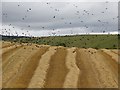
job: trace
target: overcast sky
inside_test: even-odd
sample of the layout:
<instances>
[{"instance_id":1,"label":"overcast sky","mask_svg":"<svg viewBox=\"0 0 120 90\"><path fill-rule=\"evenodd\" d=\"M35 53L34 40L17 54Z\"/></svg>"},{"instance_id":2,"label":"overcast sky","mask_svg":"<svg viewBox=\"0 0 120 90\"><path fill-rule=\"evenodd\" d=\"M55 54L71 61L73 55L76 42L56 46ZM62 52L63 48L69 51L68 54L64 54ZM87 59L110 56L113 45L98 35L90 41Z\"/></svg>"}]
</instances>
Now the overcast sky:
<instances>
[{"instance_id":1,"label":"overcast sky","mask_svg":"<svg viewBox=\"0 0 120 90\"><path fill-rule=\"evenodd\" d=\"M6 35L22 35L42 36L46 36L51 35L49 36L56 35L66 35L86 33L101 33L106 32L106 33L110 32L114 32L113 33L118 31L118 17L117 19L118 13L118 3L116 2L3 2L2 5L2 26L3 24L2 34Z\"/></svg>"}]
</instances>

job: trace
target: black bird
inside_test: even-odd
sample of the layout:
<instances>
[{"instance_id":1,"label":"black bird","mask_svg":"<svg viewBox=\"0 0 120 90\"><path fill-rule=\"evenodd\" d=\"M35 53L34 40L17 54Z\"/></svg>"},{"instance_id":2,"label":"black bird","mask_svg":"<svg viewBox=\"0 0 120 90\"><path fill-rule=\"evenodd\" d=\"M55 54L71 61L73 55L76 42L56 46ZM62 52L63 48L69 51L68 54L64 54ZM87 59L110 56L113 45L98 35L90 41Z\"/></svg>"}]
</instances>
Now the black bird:
<instances>
[{"instance_id":1,"label":"black bird","mask_svg":"<svg viewBox=\"0 0 120 90\"><path fill-rule=\"evenodd\" d=\"M5 13L2 14L5 15Z\"/></svg>"},{"instance_id":2,"label":"black bird","mask_svg":"<svg viewBox=\"0 0 120 90\"><path fill-rule=\"evenodd\" d=\"M101 22L101 20L98 20L98 22Z\"/></svg>"},{"instance_id":3,"label":"black bird","mask_svg":"<svg viewBox=\"0 0 120 90\"><path fill-rule=\"evenodd\" d=\"M57 9L54 10L57 11Z\"/></svg>"},{"instance_id":4,"label":"black bird","mask_svg":"<svg viewBox=\"0 0 120 90\"><path fill-rule=\"evenodd\" d=\"M63 20L65 18L60 18Z\"/></svg>"},{"instance_id":5,"label":"black bird","mask_svg":"<svg viewBox=\"0 0 120 90\"><path fill-rule=\"evenodd\" d=\"M74 6L77 8L79 6Z\"/></svg>"},{"instance_id":6,"label":"black bird","mask_svg":"<svg viewBox=\"0 0 120 90\"><path fill-rule=\"evenodd\" d=\"M79 11L76 12L79 13Z\"/></svg>"},{"instance_id":7,"label":"black bird","mask_svg":"<svg viewBox=\"0 0 120 90\"><path fill-rule=\"evenodd\" d=\"M31 10L31 8L28 9Z\"/></svg>"},{"instance_id":8,"label":"black bird","mask_svg":"<svg viewBox=\"0 0 120 90\"><path fill-rule=\"evenodd\" d=\"M86 29L87 28L89 27L85 25Z\"/></svg>"},{"instance_id":9,"label":"black bird","mask_svg":"<svg viewBox=\"0 0 120 90\"><path fill-rule=\"evenodd\" d=\"M105 31L102 32L105 33Z\"/></svg>"},{"instance_id":10,"label":"black bird","mask_svg":"<svg viewBox=\"0 0 120 90\"><path fill-rule=\"evenodd\" d=\"M106 3L109 3L107 0Z\"/></svg>"},{"instance_id":11,"label":"black bird","mask_svg":"<svg viewBox=\"0 0 120 90\"><path fill-rule=\"evenodd\" d=\"M24 20L24 18L21 19Z\"/></svg>"},{"instance_id":12,"label":"black bird","mask_svg":"<svg viewBox=\"0 0 120 90\"><path fill-rule=\"evenodd\" d=\"M55 18L55 17L56 16L52 17Z\"/></svg>"}]
</instances>

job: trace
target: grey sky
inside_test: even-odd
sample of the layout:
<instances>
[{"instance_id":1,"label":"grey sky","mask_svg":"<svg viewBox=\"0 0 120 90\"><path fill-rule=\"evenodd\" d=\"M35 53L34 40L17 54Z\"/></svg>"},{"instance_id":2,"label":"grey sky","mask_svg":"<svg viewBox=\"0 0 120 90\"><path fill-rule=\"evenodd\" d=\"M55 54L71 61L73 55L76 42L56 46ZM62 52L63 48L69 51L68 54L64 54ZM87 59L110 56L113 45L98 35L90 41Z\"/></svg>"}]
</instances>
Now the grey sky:
<instances>
[{"instance_id":1,"label":"grey sky","mask_svg":"<svg viewBox=\"0 0 120 90\"><path fill-rule=\"evenodd\" d=\"M41 36L52 35L56 33L56 35L72 34L85 33L92 33L90 32L100 33L104 31L109 32L117 32L118 30L118 17L117 19L118 13L118 3L116 2L107 2L109 3L103 2L48 2L50 3L44 2L3 2L2 5L2 14L3 33L6 34L12 33L14 35L16 35L17 32L20 35L22 35L22 33L26 33L28 36L28 32L31 35L37 36ZM5 32L5 30L6 28L7 32ZM55 15L55 19L54 17ZM23 19L24 17L24 21Z\"/></svg>"}]
</instances>

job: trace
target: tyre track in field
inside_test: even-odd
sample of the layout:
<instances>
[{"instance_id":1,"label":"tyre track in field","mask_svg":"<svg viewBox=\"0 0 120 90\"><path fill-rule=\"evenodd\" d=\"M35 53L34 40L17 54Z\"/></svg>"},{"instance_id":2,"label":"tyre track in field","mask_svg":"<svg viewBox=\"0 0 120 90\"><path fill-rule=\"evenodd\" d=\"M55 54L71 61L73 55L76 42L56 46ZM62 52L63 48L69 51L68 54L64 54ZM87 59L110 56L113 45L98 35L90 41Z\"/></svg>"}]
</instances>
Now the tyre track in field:
<instances>
[{"instance_id":1,"label":"tyre track in field","mask_svg":"<svg viewBox=\"0 0 120 90\"><path fill-rule=\"evenodd\" d=\"M3 46L2 44L2 48L6 48L14 45L16 44L10 44L6 45Z\"/></svg>"},{"instance_id":2,"label":"tyre track in field","mask_svg":"<svg viewBox=\"0 0 120 90\"><path fill-rule=\"evenodd\" d=\"M102 49L103 52L105 53L118 63L118 58L120 58L120 56L117 54L111 51L106 49Z\"/></svg>"},{"instance_id":3,"label":"tyre track in field","mask_svg":"<svg viewBox=\"0 0 120 90\"><path fill-rule=\"evenodd\" d=\"M66 76L65 81L63 87L64 88L77 88L77 84L80 72L80 69L77 67L75 58L76 56L76 50L75 52L76 48L72 47L74 48L71 48L67 49L66 63L64 64L67 66L68 72Z\"/></svg>"},{"instance_id":4,"label":"tyre track in field","mask_svg":"<svg viewBox=\"0 0 120 90\"><path fill-rule=\"evenodd\" d=\"M108 64L110 63L107 62L108 59L100 53L99 52L98 50L94 55L92 54L90 55L91 59L91 60L94 64L94 68L95 68L97 72L98 70L99 76L99 80L101 84L102 88L112 88L110 87L114 88L118 88L118 83L116 78L118 77L114 75L114 71L113 73L111 69L112 67L113 66ZM91 52L97 51L94 49L90 49Z\"/></svg>"},{"instance_id":5,"label":"tyre track in field","mask_svg":"<svg viewBox=\"0 0 120 90\"><path fill-rule=\"evenodd\" d=\"M118 55L120 55L120 50L111 50L112 52Z\"/></svg>"},{"instance_id":6,"label":"tyre track in field","mask_svg":"<svg viewBox=\"0 0 120 90\"><path fill-rule=\"evenodd\" d=\"M86 49L77 49L76 62L77 66L78 66L81 72L79 76L78 83L78 88L100 88L101 87L100 82L98 78L98 74L96 73L98 73L95 69L92 61L91 60L90 56L89 55L89 51Z\"/></svg>"},{"instance_id":7,"label":"tyre track in field","mask_svg":"<svg viewBox=\"0 0 120 90\"><path fill-rule=\"evenodd\" d=\"M6 87L7 82L14 76L18 73L21 68L22 64L24 64L33 53L36 53L34 52L38 49L34 49L33 51L32 47L27 46L23 47L23 48L18 51L20 52L15 53L15 55L14 56L9 58L7 66L6 64L5 67L3 66L4 67L3 70L3 87Z\"/></svg>"},{"instance_id":8,"label":"tyre track in field","mask_svg":"<svg viewBox=\"0 0 120 90\"><path fill-rule=\"evenodd\" d=\"M3 67L7 62L8 64L8 59L14 55L16 54L14 53L16 53L21 49L22 49L23 46L17 46L19 47L14 47L10 49L9 48L6 52L2 53L2 61Z\"/></svg>"},{"instance_id":9,"label":"tyre track in field","mask_svg":"<svg viewBox=\"0 0 120 90\"><path fill-rule=\"evenodd\" d=\"M48 69L46 78L44 87L47 88L62 88L63 86L63 84L65 80L65 78L68 72L67 68L65 64L65 59L67 54L67 50L64 48L59 48L55 49L57 50L55 54L51 57L50 64L50 68Z\"/></svg>"},{"instance_id":10,"label":"tyre track in field","mask_svg":"<svg viewBox=\"0 0 120 90\"><path fill-rule=\"evenodd\" d=\"M32 78L29 84L28 88L44 88L45 81L47 73L47 71L49 68L49 67L51 56L53 56L56 51L56 49L55 51L56 47L50 47L48 51L44 54L42 55L39 63L37 68L36 69Z\"/></svg>"},{"instance_id":11,"label":"tyre track in field","mask_svg":"<svg viewBox=\"0 0 120 90\"><path fill-rule=\"evenodd\" d=\"M21 69L16 76L15 76L10 80L7 82L7 87L22 88L27 88L31 79L33 75L35 70L36 70L37 67L41 57L48 49L48 47L43 47L39 49L34 53L32 53L34 54L30 56L27 61L23 64Z\"/></svg>"},{"instance_id":12,"label":"tyre track in field","mask_svg":"<svg viewBox=\"0 0 120 90\"><path fill-rule=\"evenodd\" d=\"M10 51L14 51L13 50L18 48L23 46L21 45L14 45L9 47L3 48L2 49L2 53L0 54L4 54Z\"/></svg>"},{"instance_id":13,"label":"tyre track in field","mask_svg":"<svg viewBox=\"0 0 120 90\"><path fill-rule=\"evenodd\" d=\"M115 81L118 85L117 81L118 83L118 64L115 60L111 59L113 58L104 52L100 51L98 53L102 55L106 60L105 61L106 65L108 65L110 70L111 70L111 73L112 71L115 78L116 76Z\"/></svg>"}]
</instances>

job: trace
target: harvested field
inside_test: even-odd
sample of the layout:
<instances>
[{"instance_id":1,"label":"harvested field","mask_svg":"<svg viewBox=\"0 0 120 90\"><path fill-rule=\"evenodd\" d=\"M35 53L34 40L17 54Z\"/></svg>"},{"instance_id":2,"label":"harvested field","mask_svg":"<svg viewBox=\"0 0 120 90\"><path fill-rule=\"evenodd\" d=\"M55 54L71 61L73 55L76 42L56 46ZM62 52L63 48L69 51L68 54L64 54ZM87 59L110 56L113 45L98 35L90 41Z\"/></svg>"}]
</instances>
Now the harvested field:
<instances>
[{"instance_id":1,"label":"harvested field","mask_svg":"<svg viewBox=\"0 0 120 90\"><path fill-rule=\"evenodd\" d=\"M5 88L118 88L118 59L120 54L119 54L118 50L98 49L98 50L90 48L86 49L82 48L77 48L75 47L69 48L57 46L39 45L31 44L33 45L21 44L13 44L6 42L4 42L2 46L2 87Z\"/></svg>"}]
</instances>

